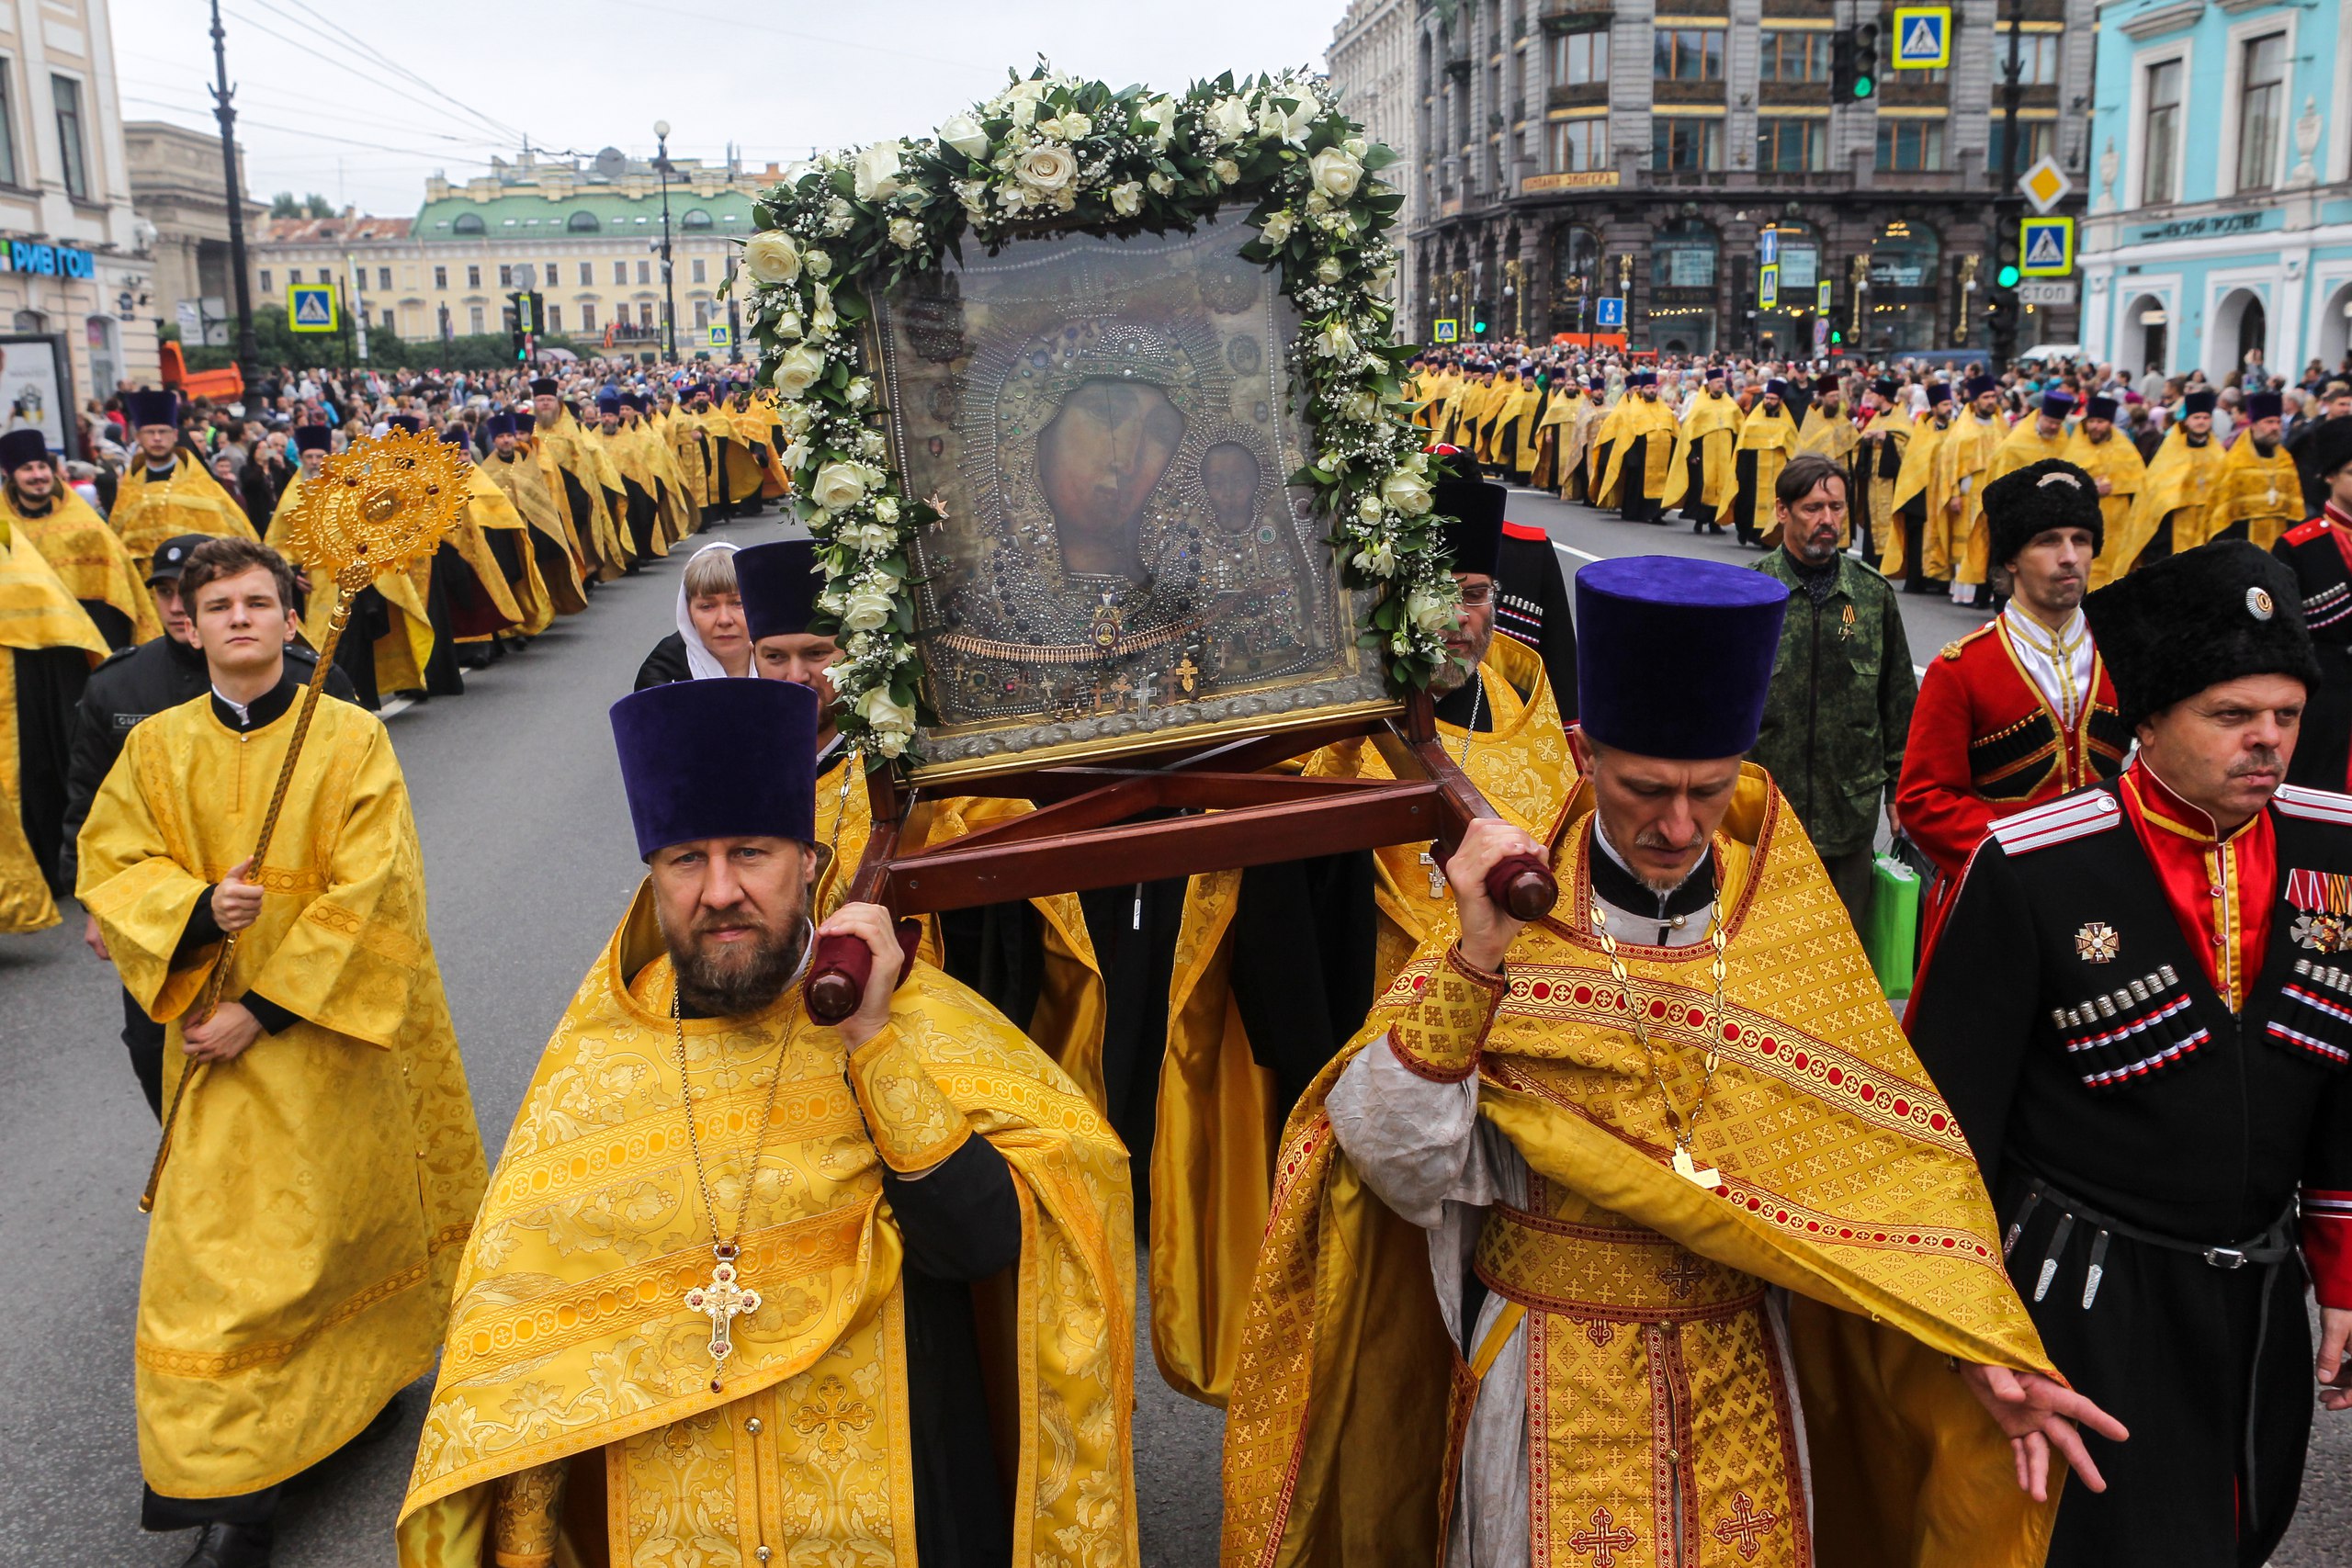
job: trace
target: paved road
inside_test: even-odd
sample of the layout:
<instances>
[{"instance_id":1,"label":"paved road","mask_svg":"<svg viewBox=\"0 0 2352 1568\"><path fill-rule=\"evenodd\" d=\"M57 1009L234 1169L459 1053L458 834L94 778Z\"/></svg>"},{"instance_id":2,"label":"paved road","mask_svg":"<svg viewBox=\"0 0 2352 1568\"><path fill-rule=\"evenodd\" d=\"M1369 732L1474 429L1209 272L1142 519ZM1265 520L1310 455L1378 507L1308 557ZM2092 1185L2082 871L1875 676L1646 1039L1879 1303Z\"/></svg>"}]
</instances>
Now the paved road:
<instances>
[{"instance_id":1,"label":"paved road","mask_svg":"<svg viewBox=\"0 0 2352 1568\"><path fill-rule=\"evenodd\" d=\"M0 1321L10 1327L0 1375L0 1448L10 1456L0 1495L0 1564L169 1566L186 1551L186 1538L141 1536L129 1354L143 1229L134 1206L154 1134L114 1034L119 1021L111 974L80 947L78 910L55 931L0 944ZM470 682L467 695L412 708L390 720L424 843L435 937L481 1123L495 1156L546 1037L639 876L604 715L649 647L672 626L675 561L602 590L593 609ZM1216 1561L1220 1416L1167 1391L1140 1344L1136 1462L1145 1560L1149 1568L1194 1568ZM277 1560L288 1568L382 1565L423 1404L423 1389L410 1391L402 1433L325 1464L287 1504ZM2352 1558L2352 1427L2337 1421L2314 1458L2304 1516L2278 1568L2315 1568ZM1511 515L1544 525L1570 553L1563 563L1640 550L1754 558L1683 529L1626 525L1536 495L1520 495ZM1939 601L1905 601L1915 658L1924 658L1977 618ZM735 523L721 536L745 544L782 536L774 525Z\"/></svg>"}]
</instances>

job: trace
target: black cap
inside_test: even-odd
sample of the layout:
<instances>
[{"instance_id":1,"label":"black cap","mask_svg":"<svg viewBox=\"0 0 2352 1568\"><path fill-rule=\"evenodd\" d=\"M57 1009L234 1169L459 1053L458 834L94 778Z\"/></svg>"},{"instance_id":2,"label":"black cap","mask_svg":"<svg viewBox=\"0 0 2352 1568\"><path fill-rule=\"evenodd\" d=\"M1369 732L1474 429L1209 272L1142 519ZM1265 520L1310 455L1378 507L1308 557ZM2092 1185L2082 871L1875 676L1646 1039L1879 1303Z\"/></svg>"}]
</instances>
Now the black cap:
<instances>
[{"instance_id":1,"label":"black cap","mask_svg":"<svg viewBox=\"0 0 2352 1568\"><path fill-rule=\"evenodd\" d=\"M2352 418L2337 418L2322 422L2313 429L2311 440L2312 471L2323 479L2328 479L2347 463L2352 463Z\"/></svg>"},{"instance_id":2,"label":"black cap","mask_svg":"<svg viewBox=\"0 0 2352 1568\"><path fill-rule=\"evenodd\" d=\"M40 430L28 428L10 431L0 436L0 472L11 474L18 468L31 463L48 461L49 454L45 437Z\"/></svg>"},{"instance_id":3,"label":"black cap","mask_svg":"<svg viewBox=\"0 0 2352 1568\"><path fill-rule=\"evenodd\" d=\"M177 581L192 552L213 536L203 534L187 534L170 538L158 547L152 557L146 581L150 584L164 581Z\"/></svg>"},{"instance_id":4,"label":"black cap","mask_svg":"<svg viewBox=\"0 0 2352 1568\"><path fill-rule=\"evenodd\" d=\"M1991 558L1997 563L2010 562L2041 534L2056 529L2080 527L2091 533L2094 555L2103 546L2104 520L2093 478L2078 466L2062 459L2045 458L2009 472L1985 487L1981 502L1988 526Z\"/></svg>"},{"instance_id":5,"label":"black cap","mask_svg":"<svg viewBox=\"0 0 2352 1568\"><path fill-rule=\"evenodd\" d=\"M2116 686L2122 720L2130 727L2215 684L2254 674L2281 673L2315 689L2322 678L2301 611L2297 578L2284 563L2247 541L2222 539L2143 566L2087 596L2083 604L2098 651Z\"/></svg>"},{"instance_id":6,"label":"black cap","mask_svg":"<svg viewBox=\"0 0 2352 1568\"><path fill-rule=\"evenodd\" d=\"M533 379L530 385L532 395L537 396L555 396L560 394L560 382L554 378L542 377Z\"/></svg>"}]
</instances>

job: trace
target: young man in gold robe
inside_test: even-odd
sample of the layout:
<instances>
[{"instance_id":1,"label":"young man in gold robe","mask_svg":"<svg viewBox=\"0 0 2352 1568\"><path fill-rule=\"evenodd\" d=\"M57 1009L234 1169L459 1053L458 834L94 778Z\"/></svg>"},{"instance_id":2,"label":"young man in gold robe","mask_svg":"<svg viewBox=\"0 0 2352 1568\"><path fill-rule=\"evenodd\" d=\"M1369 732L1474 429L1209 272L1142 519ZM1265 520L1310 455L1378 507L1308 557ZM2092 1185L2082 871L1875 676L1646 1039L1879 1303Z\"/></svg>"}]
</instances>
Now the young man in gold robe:
<instances>
[{"instance_id":1,"label":"young man in gold robe","mask_svg":"<svg viewBox=\"0 0 2352 1568\"><path fill-rule=\"evenodd\" d=\"M1475 823L1445 871L1460 924L1421 949L1290 1118L1226 1435L1225 1563L1439 1562L1449 1568L1598 1561L1796 1568L1817 1562L1901 1568L2033 1568L2048 1538L2053 1449L2096 1486L2072 1419L2105 1419L2055 1380L2002 1265L1999 1230L1965 1143L1905 1042L1812 848L1764 771L1738 760L1756 739L1787 592L1770 579L1721 562L1634 557L1579 572L1584 789L1562 827L1541 840L1507 822ZM1552 917L1523 926L1486 897L1487 871L1508 853L1548 855L1563 896Z\"/></svg>"},{"instance_id":2,"label":"young man in gold robe","mask_svg":"<svg viewBox=\"0 0 2352 1568\"><path fill-rule=\"evenodd\" d=\"M842 906L812 928L816 695L791 682L710 680L652 686L614 705L613 723L646 882L558 1026L526 1098L464 1262L446 1354L397 1533L401 1568L566 1563L894 1563L954 1568L1012 1562L1134 1562L1137 1551L1131 1472L1132 1213L1124 1151L1068 1077L978 996L922 962L907 968L887 912L870 904ZM873 964L858 1010L836 1027L808 1017L799 984L814 943L836 934L863 943Z\"/></svg>"},{"instance_id":3,"label":"young man in gold robe","mask_svg":"<svg viewBox=\"0 0 2352 1568\"><path fill-rule=\"evenodd\" d=\"M137 447L132 463L120 480L108 520L130 553L143 579L155 547L166 538L194 533L258 541L259 535L236 501L220 486L199 456L183 441L179 431L180 401L175 391L133 391L122 394L123 412Z\"/></svg>"},{"instance_id":4,"label":"young man in gold robe","mask_svg":"<svg viewBox=\"0 0 2352 1568\"><path fill-rule=\"evenodd\" d=\"M61 482L40 432L23 428L0 436L0 502L7 526L31 541L93 620L111 649L125 649L160 635L163 628L155 605L141 580L138 566L118 535L72 488Z\"/></svg>"},{"instance_id":5,"label":"young man in gold robe","mask_svg":"<svg viewBox=\"0 0 2352 1568\"><path fill-rule=\"evenodd\" d=\"M2210 389L2184 393L2181 416L2168 431L2146 469L2145 479L2121 539L2112 542L2094 564L2091 585L2094 590L2129 572L2143 560L2152 561L2198 547L2211 536L2211 503L2215 498L2227 452L2212 434L2212 414L2218 398Z\"/></svg>"},{"instance_id":6,"label":"young man in gold robe","mask_svg":"<svg viewBox=\"0 0 2352 1568\"><path fill-rule=\"evenodd\" d=\"M1914 421L1900 468L1894 481L1892 502L1902 544L1906 593L1924 594L1948 590L1951 568L1950 531L1941 501L1935 493L1938 453L1951 425L1955 405L1949 384L1936 381L1928 387L1927 413Z\"/></svg>"},{"instance_id":7,"label":"young man in gold robe","mask_svg":"<svg viewBox=\"0 0 2352 1568\"><path fill-rule=\"evenodd\" d=\"M1797 449L1799 433L1784 401L1789 388L1783 378L1768 379L1758 400L1741 423L1734 455L1736 485L1731 514L1738 542L1767 547L1775 541L1765 537L1773 525L1775 487L1780 471Z\"/></svg>"},{"instance_id":8,"label":"young man in gold robe","mask_svg":"<svg viewBox=\"0 0 2352 1568\"><path fill-rule=\"evenodd\" d=\"M0 934L24 934L49 929L61 921L53 893L65 889L62 829L68 808L71 745L75 712L92 670L109 651L97 628L28 535L0 522Z\"/></svg>"},{"instance_id":9,"label":"young man in gold robe","mask_svg":"<svg viewBox=\"0 0 2352 1568\"><path fill-rule=\"evenodd\" d=\"M1988 577L1988 538L1983 518L1981 498L1987 473L2010 428L2001 412L1997 382L1980 375L1967 382L1968 409L1947 432L1936 453L1935 490L1940 494L1946 546L1952 565L1951 596L1958 604L1973 604Z\"/></svg>"},{"instance_id":10,"label":"young man in gold robe","mask_svg":"<svg viewBox=\"0 0 2352 1568\"><path fill-rule=\"evenodd\" d=\"M1728 396L1724 367L1712 365L1706 368L1703 390L1692 400L1680 421L1663 510L1679 512L1691 522L1693 533L1724 534L1724 519L1736 496L1737 476L1735 450L1743 416L1736 401Z\"/></svg>"},{"instance_id":11,"label":"young man in gold robe","mask_svg":"<svg viewBox=\"0 0 2352 1568\"><path fill-rule=\"evenodd\" d=\"M2064 458L2091 476L2098 492L2107 539L2121 538L2136 499L2145 481L2146 464L2130 439L2118 437L2114 422L2120 406L2114 398L2095 395L2085 402L2083 414L2068 440Z\"/></svg>"},{"instance_id":12,"label":"young man in gold robe","mask_svg":"<svg viewBox=\"0 0 2352 1568\"><path fill-rule=\"evenodd\" d=\"M2210 538L2244 538L2267 552L2282 533L2302 521L2302 482L2293 457L2283 446L2281 423L2282 399L2277 392L2255 391L2245 397L2246 425L2233 443L2222 464L2209 510Z\"/></svg>"},{"instance_id":13,"label":"young man in gold robe","mask_svg":"<svg viewBox=\"0 0 2352 1568\"><path fill-rule=\"evenodd\" d=\"M430 1369L445 1326L455 1269L484 1184L482 1150L427 927L422 860L401 771L380 722L349 703L321 698L264 864L253 865L254 839L296 727L300 687L285 672L293 574L281 557L250 541L213 539L192 552L180 581L212 682L207 695L147 718L131 732L81 829L78 891L128 988L168 1031L165 1098L182 1097L150 1221L137 1319L136 1393L146 1529L202 1530L192 1562L236 1568L266 1564L279 1487L375 1424L393 1421L392 1396ZM192 1016L235 935L216 1010Z\"/></svg>"}]
</instances>

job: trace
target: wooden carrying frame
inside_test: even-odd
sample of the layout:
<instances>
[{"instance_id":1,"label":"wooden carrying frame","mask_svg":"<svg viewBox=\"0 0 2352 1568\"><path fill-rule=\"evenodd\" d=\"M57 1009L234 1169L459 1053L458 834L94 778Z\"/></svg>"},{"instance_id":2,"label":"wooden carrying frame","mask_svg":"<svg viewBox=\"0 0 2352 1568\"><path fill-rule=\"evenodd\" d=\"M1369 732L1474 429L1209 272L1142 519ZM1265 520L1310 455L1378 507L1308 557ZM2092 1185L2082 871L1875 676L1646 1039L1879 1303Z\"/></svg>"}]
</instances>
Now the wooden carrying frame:
<instances>
[{"instance_id":1,"label":"wooden carrying frame","mask_svg":"<svg viewBox=\"0 0 2352 1568\"><path fill-rule=\"evenodd\" d=\"M1430 695L1417 691L1398 714L1354 717L1228 740L1198 739L1124 757L1117 765L1057 765L933 786L937 793L1032 800L1037 809L902 856L899 839L930 792L884 767L867 774L873 828L846 898L881 905L900 921L900 943L911 953L910 916L1416 841L1434 841L1442 863L1473 822L1498 817L1441 745ZM871 955L861 942L837 935L820 942L806 990L810 1011L822 1021L838 1021L855 1010L870 972ZM1558 891L1549 868L1532 855L1516 855L1498 863L1487 880L1488 895L1521 919L1551 909ZM1269 770L1325 745L1368 738L1396 776L1390 780L1303 776Z\"/></svg>"}]
</instances>

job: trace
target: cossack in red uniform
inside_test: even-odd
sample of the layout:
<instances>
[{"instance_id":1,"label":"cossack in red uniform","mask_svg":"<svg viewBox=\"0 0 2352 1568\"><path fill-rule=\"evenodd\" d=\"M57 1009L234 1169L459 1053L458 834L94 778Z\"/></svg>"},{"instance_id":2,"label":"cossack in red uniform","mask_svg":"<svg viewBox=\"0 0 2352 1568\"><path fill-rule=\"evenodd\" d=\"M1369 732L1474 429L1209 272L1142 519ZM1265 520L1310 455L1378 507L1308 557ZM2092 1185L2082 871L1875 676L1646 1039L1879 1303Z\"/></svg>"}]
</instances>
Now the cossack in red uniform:
<instances>
[{"instance_id":1,"label":"cossack in red uniform","mask_svg":"<svg viewBox=\"0 0 2352 1568\"><path fill-rule=\"evenodd\" d=\"M2273 553L2295 573L2304 616L2321 668L2320 682L2311 692L2289 778L2292 783L2334 790L2351 788L2346 758L2352 758L2352 517L2329 502L2319 514L2286 533L2273 545Z\"/></svg>"}]
</instances>

